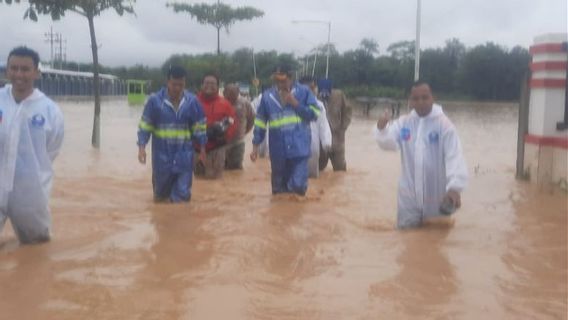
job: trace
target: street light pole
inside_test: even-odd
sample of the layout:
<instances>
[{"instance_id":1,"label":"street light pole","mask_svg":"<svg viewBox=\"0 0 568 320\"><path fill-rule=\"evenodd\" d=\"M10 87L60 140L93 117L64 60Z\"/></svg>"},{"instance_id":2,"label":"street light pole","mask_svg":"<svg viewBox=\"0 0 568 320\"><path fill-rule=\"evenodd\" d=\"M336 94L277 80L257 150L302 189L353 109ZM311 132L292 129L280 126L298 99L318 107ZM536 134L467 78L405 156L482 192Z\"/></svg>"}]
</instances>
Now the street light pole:
<instances>
[{"instance_id":1,"label":"street light pole","mask_svg":"<svg viewBox=\"0 0 568 320\"><path fill-rule=\"evenodd\" d=\"M416 27L416 31L415 52L415 64L414 77L414 81L418 81L419 79L420 57L420 45L421 13L421 0L417 0L417 8Z\"/></svg>"},{"instance_id":2,"label":"street light pole","mask_svg":"<svg viewBox=\"0 0 568 320\"><path fill-rule=\"evenodd\" d=\"M327 48L326 67L326 79L328 79L329 69L330 50L330 44L331 26L331 21L328 21L328 33Z\"/></svg>"},{"instance_id":3,"label":"street light pole","mask_svg":"<svg viewBox=\"0 0 568 320\"><path fill-rule=\"evenodd\" d=\"M315 74L315 69L317 61L317 53L318 55L317 47L314 53L314 61L312 69L311 77L313 78Z\"/></svg>"},{"instance_id":4,"label":"street light pole","mask_svg":"<svg viewBox=\"0 0 568 320\"><path fill-rule=\"evenodd\" d=\"M252 48L252 53L253 69L254 76L255 80L257 78L256 69L256 64L255 59L254 48Z\"/></svg>"},{"instance_id":5,"label":"street light pole","mask_svg":"<svg viewBox=\"0 0 568 320\"><path fill-rule=\"evenodd\" d=\"M328 26L327 48L326 61L326 76L325 74L326 79L328 79L329 73L329 63L330 55L331 49L330 51L331 41L331 21L319 20L293 20L292 23L310 23L327 24Z\"/></svg>"}]
</instances>

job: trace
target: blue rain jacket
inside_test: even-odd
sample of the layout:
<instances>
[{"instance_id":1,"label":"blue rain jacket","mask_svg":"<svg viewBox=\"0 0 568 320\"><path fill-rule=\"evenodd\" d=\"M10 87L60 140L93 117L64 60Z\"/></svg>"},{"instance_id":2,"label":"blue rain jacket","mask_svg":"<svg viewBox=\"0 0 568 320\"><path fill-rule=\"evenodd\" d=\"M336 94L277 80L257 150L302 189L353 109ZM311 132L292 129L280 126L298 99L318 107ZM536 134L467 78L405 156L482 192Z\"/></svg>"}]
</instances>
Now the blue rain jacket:
<instances>
[{"instance_id":1,"label":"blue rain jacket","mask_svg":"<svg viewBox=\"0 0 568 320\"><path fill-rule=\"evenodd\" d=\"M315 97L311 92L308 87L295 83L292 89L292 93L300 104L295 108L290 105L282 105L279 100L278 88L274 87L264 92L256 114L253 144L258 146L265 138L268 124L269 138L269 149L272 171L271 180L273 193L291 192L303 195L307 191L308 169L307 161L311 152L311 132L310 121L315 121L321 112L319 108Z\"/></svg>"},{"instance_id":2,"label":"blue rain jacket","mask_svg":"<svg viewBox=\"0 0 568 320\"><path fill-rule=\"evenodd\" d=\"M269 150L271 158L290 159L304 157L309 157L310 153L311 139L311 134L310 121L315 121L321 112L319 108L315 97L307 87L295 82L292 88L292 93L299 102L299 106L295 108L290 105L282 105L279 100L279 93L276 87L267 90L263 93L261 101L256 114L253 144L258 145L264 140L266 133L268 123L269 139Z\"/></svg>"},{"instance_id":3,"label":"blue rain jacket","mask_svg":"<svg viewBox=\"0 0 568 320\"><path fill-rule=\"evenodd\" d=\"M152 136L152 160L154 191L168 189L161 185L170 181L167 177L172 174L181 174L192 172L193 163L193 149L192 140L203 146L207 143L206 130L206 120L201 105L193 94L185 91L177 113L167 95L167 89L164 88L152 95L145 106L138 130L138 146L145 146ZM187 187L191 189L191 180Z\"/></svg>"}]
</instances>

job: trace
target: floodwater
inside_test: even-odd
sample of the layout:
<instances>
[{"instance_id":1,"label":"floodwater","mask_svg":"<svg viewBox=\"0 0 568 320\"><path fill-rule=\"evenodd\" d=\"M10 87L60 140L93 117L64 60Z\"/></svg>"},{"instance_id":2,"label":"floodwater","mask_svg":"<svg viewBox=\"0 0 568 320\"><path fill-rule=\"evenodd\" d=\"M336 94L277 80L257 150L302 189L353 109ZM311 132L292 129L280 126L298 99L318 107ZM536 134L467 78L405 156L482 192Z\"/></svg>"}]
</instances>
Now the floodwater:
<instances>
[{"instance_id":1,"label":"floodwater","mask_svg":"<svg viewBox=\"0 0 568 320\"><path fill-rule=\"evenodd\" d=\"M399 154L379 151L369 132L375 121L356 118L347 133L348 173L325 171L319 180L311 180L307 198L271 197L269 164L265 158L254 164L247 160L242 172L226 172L221 181L195 180L192 203L177 205L152 203L150 166L137 163L136 130L142 107L129 107L124 100L110 100L103 103L102 126L102 148L98 152L89 147L93 105L88 102L61 102L66 119L66 142L55 166L56 176L52 199L54 239L48 244L19 247L8 224L0 237L0 319L349 319L567 319L567 195L561 191L541 190L514 179L516 151L516 107L504 104L447 104L446 111L459 129L471 178L463 197L463 207L451 221L442 221L414 231L395 231L396 185L400 169Z\"/></svg>"}]
</instances>

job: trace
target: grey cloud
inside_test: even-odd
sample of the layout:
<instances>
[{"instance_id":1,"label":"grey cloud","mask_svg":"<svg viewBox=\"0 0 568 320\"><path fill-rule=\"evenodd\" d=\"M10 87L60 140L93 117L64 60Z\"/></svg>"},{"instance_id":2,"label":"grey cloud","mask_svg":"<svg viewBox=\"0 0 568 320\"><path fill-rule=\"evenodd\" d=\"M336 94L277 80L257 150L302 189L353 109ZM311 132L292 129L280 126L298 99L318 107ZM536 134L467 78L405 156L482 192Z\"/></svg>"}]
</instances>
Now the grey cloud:
<instances>
[{"instance_id":1,"label":"grey cloud","mask_svg":"<svg viewBox=\"0 0 568 320\"><path fill-rule=\"evenodd\" d=\"M392 42L414 39L415 29L416 0L326 0L320 1L298 0L278 1L256 0L224 0L232 5L250 5L264 10L266 14L260 19L235 24L227 35L224 31L221 36L221 46L224 51L231 51L241 47L253 47L257 50L274 50L304 54L317 45L327 42L327 26L323 24L292 24L292 20L319 20L332 21L332 41L340 51L356 48L363 37L372 38L378 41L382 54ZM549 32L566 32L567 9L566 0L422 0L423 6L421 43L423 48L443 45L446 39L458 38L469 47L491 41L510 47L517 45L528 47L536 35ZM136 15L119 18L114 12L106 12L95 21L98 39L102 46L100 53L102 63L108 65L132 65L137 63L160 65L170 54L214 52L216 48L216 32L213 27L200 25L186 14L176 13L170 8L165 7L166 0L138 0L135 5ZM87 22L82 18L70 12L62 21L53 23L45 16L41 16L38 23L22 20L24 5L0 6L0 29L7 30L0 44L0 59L4 60L9 50L15 45L27 44L37 49L44 59L49 59L49 45L45 43L43 34L51 25L67 39L67 55L69 59L87 62L91 60ZM202 0L213 4L213 0Z\"/></svg>"}]
</instances>

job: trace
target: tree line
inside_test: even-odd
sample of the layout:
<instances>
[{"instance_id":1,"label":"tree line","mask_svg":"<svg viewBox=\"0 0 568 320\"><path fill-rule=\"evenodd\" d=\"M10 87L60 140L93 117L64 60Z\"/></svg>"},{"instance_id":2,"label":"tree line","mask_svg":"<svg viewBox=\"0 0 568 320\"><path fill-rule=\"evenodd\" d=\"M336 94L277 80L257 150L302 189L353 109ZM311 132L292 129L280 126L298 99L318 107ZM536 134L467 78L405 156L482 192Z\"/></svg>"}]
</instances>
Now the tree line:
<instances>
[{"instance_id":1,"label":"tree line","mask_svg":"<svg viewBox=\"0 0 568 320\"><path fill-rule=\"evenodd\" d=\"M445 48L427 49L422 52L422 79L430 82L437 94L484 100L513 100L519 98L519 85L521 77L527 72L529 57L527 50L519 47L508 50L491 42L468 49L457 39L447 40ZM372 39L363 39L358 48L340 54L333 48L324 48L332 52L330 77L338 87L344 87L347 95L382 96L401 98L413 79L412 73L414 41L402 41L389 46L385 54L380 55L378 43ZM248 49L241 49L229 54L221 54L219 33L222 28L228 31L235 22L255 19L264 16L264 11L248 6L234 8L218 1L214 4L201 3L191 4L169 2L165 5L172 8L174 12L188 14L199 23L214 26L217 31L217 55L176 55L169 58L162 67L162 71L174 62L186 66L194 77L203 74L202 69L215 70L227 80L248 82L251 77L250 62ZM27 0L27 7L24 11L23 18L38 21L38 15L48 15L53 20L60 20L68 11L86 17L89 26L93 63L91 69L94 75L94 114L92 144L98 149L100 138L100 86L98 54L94 18L105 11L112 10L121 16L125 13L134 14L134 0L106 0L96 1L74 0ZM258 77L264 85L269 83L269 72L278 62L287 61L297 66L302 65L302 74L310 74L309 56L295 58L292 54L270 51L258 53ZM159 69L142 66L135 66L107 71L128 78L152 79L152 89L156 89L161 80ZM325 51L321 47L313 49L314 63L311 70L313 75L321 75L322 64L316 65L317 56ZM22 0L0 0L0 4L22 3ZM195 86L197 79L190 79Z\"/></svg>"},{"instance_id":2,"label":"tree line","mask_svg":"<svg viewBox=\"0 0 568 320\"><path fill-rule=\"evenodd\" d=\"M429 82L437 95L447 98L512 101L519 98L521 81L528 70L530 55L528 50L519 46L509 49L491 42L468 48L457 39L446 40L444 47L421 50L420 78ZM332 45L330 59L329 76L335 87L343 88L349 96L377 96L397 98L403 98L414 79L414 41L402 41L390 45L384 54L380 54L377 42L371 39L363 39L358 48L339 53ZM102 67L103 71L123 78L151 80L151 90L155 90L163 84L165 74L170 65L182 65L188 70L188 84L194 90L200 89L201 77L206 73L213 72L219 75L223 82L237 82L249 85L254 77L253 52L250 48L241 48L231 53L177 54L167 58L161 67L153 68L141 65L114 68ZM254 52L254 59L256 66L256 75L262 85L270 84L270 74L277 65L284 63L294 66L297 71L297 76L313 75L317 78L325 77L325 45L314 49L310 55L302 56L274 51ZM83 65L80 70L88 69L89 65Z\"/></svg>"},{"instance_id":3,"label":"tree line","mask_svg":"<svg viewBox=\"0 0 568 320\"><path fill-rule=\"evenodd\" d=\"M520 78L527 72L529 57L527 50L519 47L508 50L491 42L468 49L456 39L447 40L445 48L427 49L422 52L422 79L430 82L437 94L484 100L513 100L518 98ZM343 87L349 95L404 97L404 89L412 83L414 41L402 41L389 46L385 54L380 55L378 43L372 39L363 39L358 48L340 54L333 48L324 48L332 52L330 75L336 86ZM214 26L217 31L217 55L174 55L163 64L162 71L174 62L187 66L193 77L201 74L200 69L215 70L227 80L247 82L250 77L250 64L247 49L241 49L229 54L221 54L219 33L222 28L228 31L235 22L255 19L264 16L264 11L248 6L234 8L219 1L214 4L201 3L191 4L169 2L165 5L172 8L174 12L188 14L199 23ZM38 21L38 15L48 15L53 20L60 20L68 11L86 17L89 27L93 62L91 70L94 74L94 115L92 145L98 149L100 138L100 87L98 54L94 18L105 11L112 10L121 16L125 13L133 14L135 0L106 0L96 1L74 0L27 0L27 7L24 11L23 18ZM269 84L269 72L277 62L288 61L297 66L302 65L302 74L309 74L309 56L295 58L292 54L270 51L258 53L258 76L263 84ZM107 71L128 78L138 78L152 80L152 89L156 89L161 80L159 69L142 66L135 66ZM322 65L313 63L311 71L315 75L321 75ZM321 46L312 50L315 62L319 54L324 52ZM22 0L0 0L0 4L22 3ZM189 79L195 85L197 79Z\"/></svg>"}]
</instances>

